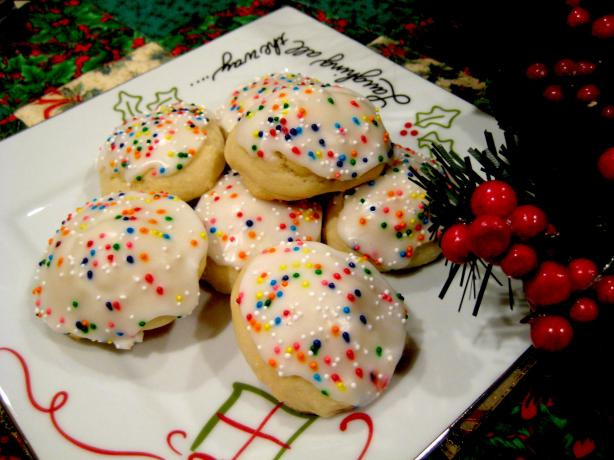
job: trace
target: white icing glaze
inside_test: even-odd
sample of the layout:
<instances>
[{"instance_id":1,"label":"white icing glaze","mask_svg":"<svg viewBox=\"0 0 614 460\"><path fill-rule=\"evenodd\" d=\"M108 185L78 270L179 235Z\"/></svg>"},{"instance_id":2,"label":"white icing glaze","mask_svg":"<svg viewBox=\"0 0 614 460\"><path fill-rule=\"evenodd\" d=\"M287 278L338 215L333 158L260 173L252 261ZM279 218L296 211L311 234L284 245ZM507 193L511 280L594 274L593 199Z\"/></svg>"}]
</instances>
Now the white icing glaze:
<instances>
[{"instance_id":1,"label":"white icing glaze","mask_svg":"<svg viewBox=\"0 0 614 460\"><path fill-rule=\"evenodd\" d=\"M253 110L258 110L258 107L267 105L268 100L275 97L276 93L307 84L320 84L318 80L298 74L290 73L286 72L277 74L273 73L258 78L248 84L243 85L235 90L226 104L219 108L216 112L221 125L227 133L231 131L245 114Z\"/></svg>"},{"instance_id":2,"label":"white icing glaze","mask_svg":"<svg viewBox=\"0 0 614 460\"><path fill-rule=\"evenodd\" d=\"M407 311L400 295L395 293L383 276L365 259L355 255L341 252L318 242L284 243L253 258L246 267L238 289L237 299L243 318L264 362L276 370L279 376L300 376L337 401L357 407L366 405L378 396L386 387L403 352L405 344Z\"/></svg>"},{"instance_id":3,"label":"white icing glaze","mask_svg":"<svg viewBox=\"0 0 614 460\"><path fill-rule=\"evenodd\" d=\"M212 189L201 197L196 209L209 233L210 240L208 255L216 264L241 269L248 258L266 248L284 241L307 240L320 240L322 211L319 203L307 201L289 203L278 201L266 201L253 197L242 183L239 174L231 171L222 177Z\"/></svg>"},{"instance_id":4,"label":"white icing glaze","mask_svg":"<svg viewBox=\"0 0 614 460\"><path fill-rule=\"evenodd\" d=\"M271 94L265 103L253 108L236 124L235 131L239 145L249 153L266 161L273 159L278 152L292 162L301 165L320 177L338 180L349 180L359 177L380 164L387 161L390 150L389 138L378 112L369 100L346 88L321 84L307 84L290 87Z\"/></svg>"},{"instance_id":5,"label":"white icing glaze","mask_svg":"<svg viewBox=\"0 0 614 460\"><path fill-rule=\"evenodd\" d=\"M48 249L39 264L33 290L36 315L44 320L52 330L102 342L113 342L116 348L129 349L136 342L142 341L144 325L152 319L165 315L180 317L191 313L198 303L199 289L199 267L206 256L208 242L206 232L196 213L184 202L170 195L131 192L126 194L111 194L89 202L68 215L49 242Z\"/></svg>"},{"instance_id":6,"label":"white icing glaze","mask_svg":"<svg viewBox=\"0 0 614 460\"><path fill-rule=\"evenodd\" d=\"M102 147L97 163L98 169L109 176L118 176L128 183L141 181L147 173L153 176L168 176L176 173L188 165L201 148L206 140L210 116L204 108L193 104L186 105L176 104L169 106L161 106L154 112L132 118L114 130Z\"/></svg>"},{"instance_id":7,"label":"white icing glaze","mask_svg":"<svg viewBox=\"0 0 614 460\"><path fill-rule=\"evenodd\" d=\"M344 205L339 215L336 231L347 246L367 256L371 262L379 266L383 265L388 269L401 269L407 267L416 248L429 241L428 228L429 224L428 215L424 212L425 204L425 191L409 179L413 176L410 170L410 165L419 170L421 164L426 161L436 162L423 155L395 144L392 162L381 176L346 193L344 197Z\"/></svg>"}]
</instances>

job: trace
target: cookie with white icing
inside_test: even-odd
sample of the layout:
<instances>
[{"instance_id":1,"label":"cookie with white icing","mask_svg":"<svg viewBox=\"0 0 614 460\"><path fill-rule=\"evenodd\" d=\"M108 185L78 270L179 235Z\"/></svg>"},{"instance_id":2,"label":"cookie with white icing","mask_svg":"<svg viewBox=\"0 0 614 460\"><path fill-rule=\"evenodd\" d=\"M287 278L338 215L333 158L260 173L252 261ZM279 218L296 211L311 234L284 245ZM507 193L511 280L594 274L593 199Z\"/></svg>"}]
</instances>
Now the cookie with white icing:
<instances>
[{"instance_id":1,"label":"cookie with white icing","mask_svg":"<svg viewBox=\"0 0 614 460\"><path fill-rule=\"evenodd\" d=\"M102 146L97 162L102 194L132 190L147 192L167 192L187 201L198 197L211 188L225 167L225 161L223 156L224 136L219 126L205 108L193 104L176 104L167 106L160 106L153 112L133 117L115 129Z\"/></svg>"},{"instance_id":2,"label":"cookie with white icing","mask_svg":"<svg viewBox=\"0 0 614 460\"><path fill-rule=\"evenodd\" d=\"M143 340L143 331L160 326L192 312L199 300L199 279L205 267L208 243L207 234L198 216L186 203L171 195L159 193L128 192L108 195L90 201L67 216L53 236L49 239L46 252L38 265L33 291L36 316L42 319L54 331L99 342L112 343L116 348L126 349Z\"/></svg>"},{"instance_id":3,"label":"cookie with white icing","mask_svg":"<svg viewBox=\"0 0 614 460\"><path fill-rule=\"evenodd\" d=\"M299 74L286 72L284 73L273 73L257 78L253 81L237 88L230 96L229 100L221 107L216 111L220 124L226 133L229 133L243 117L253 111L257 111L261 106L265 106L280 93L286 91L294 91L299 87L308 84L320 84L319 80Z\"/></svg>"},{"instance_id":4,"label":"cookie with white icing","mask_svg":"<svg viewBox=\"0 0 614 460\"><path fill-rule=\"evenodd\" d=\"M270 94L265 103L248 110L228 136L225 148L226 161L242 175L243 182L253 195L263 199L298 200L330 192L346 190L379 176L391 153L389 136L378 113L372 103L362 96L347 88L319 83L296 85Z\"/></svg>"},{"instance_id":5,"label":"cookie with white icing","mask_svg":"<svg viewBox=\"0 0 614 460\"><path fill-rule=\"evenodd\" d=\"M264 249L282 242L292 242L300 239L308 241L312 240L319 241L322 227L322 210L318 203L304 200L296 202L266 201L253 197L242 183L241 178L237 172L230 171L221 178L213 188L202 196L196 208L209 234L208 262L203 278L220 292L229 294L240 270L251 256L258 254Z\"/></svg>"},{"instance_id":6,"label":"cookie with white icing","mask_svg":"<svg viewBox=\"0 0 614 460\"><path fill-rule=\"evenodd\" d=\"M407 310L401 295L395 292L384 278L368 261L351 253L344 253L318 242L280 244L249 260L232 290L231 303L233 323L239 347L258 378L267 385L275 397L294 409L326 416L369 404L385 390L405 349Z\"/></svg>"},{"instance_id":7,"label":"cookie with white icing","mask_svg":"<svg viewBox=\"0 0 614 460\"><path fill-rule=\"evenodd\" d=\"M410 170L410 165L419 170L421 164L426 161L435 161L414 151L395 144L392 161L380 177L358 187L332 197L327 210L324 235L327 244L344 251L352 251L365 256L381 271L396 270L420 266L437 258L440 253L440 248L436 241L431 239L428 231L429 221L425 191L411 180L413 174Z\"/></svg>"}]
</instances>

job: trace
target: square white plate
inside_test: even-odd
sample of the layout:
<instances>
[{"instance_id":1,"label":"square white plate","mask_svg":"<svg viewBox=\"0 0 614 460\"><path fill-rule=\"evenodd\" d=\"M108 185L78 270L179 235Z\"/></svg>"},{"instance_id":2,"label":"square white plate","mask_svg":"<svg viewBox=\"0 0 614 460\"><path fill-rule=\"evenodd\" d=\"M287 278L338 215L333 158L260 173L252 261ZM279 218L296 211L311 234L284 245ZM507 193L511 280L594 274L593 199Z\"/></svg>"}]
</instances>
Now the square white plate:
<instances>
[{"instance_id":1,"label":"square white plate","mask_svg":"<svg viewBox=\"0 0 614 460\"><path fill-rule=\"evenodd\" d=\"M4 166L0 173L0 291L3 302L0 330L0 384L3 400L40 458L87 459L110 455L129 458L233 458L358 458L363 451L367 458L395 459L416 457L492 384L529 345L528 328L517 324L523 312L506 308L505 290L488 292L478 317L472 317L470 306L456 313L461 290L452 288L443 302L436 297L448 271L440 262L411 273L388 276L395 288L404 294L412 313L408 328L417 349L412 360L394 379L388 391L342 431L344 416L313 420L278 410L259 430L255 430L276 405L259 391L236 382L261 388L235 345L225 296L203 292L203 305L193 315L179 321L163 333L153 334L129 353L74 341L53 332L34 317L30 289L35 267L49 237L66 214L99 192L93 161L107 135L128 114L148 111L164 99L179 99L217 108L237 86L269 72L292 71L345 85L370 97L379 108L393 141L422 150L434 139L463 153L470 147L482 147L485 128L500 136L494 120L467 103L291 8L283 8L77 107L0 143L0 158ZM28 397L24 366L29 369L31 395L39 406Z\"/></svg>"}]
</instances>

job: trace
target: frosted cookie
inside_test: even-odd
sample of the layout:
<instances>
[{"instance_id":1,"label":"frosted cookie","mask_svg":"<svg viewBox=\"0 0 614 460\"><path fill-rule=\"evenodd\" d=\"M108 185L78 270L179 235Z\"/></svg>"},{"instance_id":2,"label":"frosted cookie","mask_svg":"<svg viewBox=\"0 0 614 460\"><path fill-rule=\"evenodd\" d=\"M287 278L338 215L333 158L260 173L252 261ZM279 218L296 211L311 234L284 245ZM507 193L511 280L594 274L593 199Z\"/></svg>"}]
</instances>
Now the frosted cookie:
<instances>
[{"instance_id":1,"label":"frosted cookie","mask_svg":"<svg viewBox=\"0 0 614 460\"><path fill-rule=\"evenodd\" d=\"M109 195L90 201L67 216L60 227L48 241L47 251L39 263L33 290L36 316L43 319L53 331L99 342L113 343L116 348L127 349L143 339L143 331L163 325L177 318L190 314L197 305L199 297L199 278L205 267L208 242L206 231L197 215L186 203L171 195L129 192Z\"/></svg>"},{"instance_id":2,"label":"frosted cookie","mask_svg":"<svg viewBox=\"0 0 614 460\"><path fill-rule=\"evenodd\" d=\"M297 200L335 191L343 191L375 178L380 174L391 153L391 148L388 134L377 111L369 100L346 88L321 84L296 85L270 95L265 104L245 114L228 136L225 151L226 162L241 174L245 185L254 196L264 199Z\"/></svg>"},{"instance_id":3,"label":"frosted cookie","mask_svg":"<svg viewBox=\"0 0 614 460\"><path fill-rule=\"evenodd\" d=\"M422 265L435 259L440 253L440 249L436 241L429 238L428 228L429 223L424 190L409 179L413 176L409 166L419 169L421 163L432 160L414 151L395 144L392 162L380 177L343 194L337 194L331 199L327 212L324 233L326 243L342 251L354 251L367 257L381 271L397 270Z\"/></svg>"},{"instance_id":4,"label":"frosted cookie","mask_svg":"<svg viewBox=\"0 0 614 460\"><path fill-rule=\"evenodd\" d=\"M208 263L203 278L220 292L229 294L240 270L251 256L259 253L264 249L282 242L292 242L298 239L319 241L322 227L322 212L319 203L304 201L290 203L275 201L263 201L252 196L242 183L239 174L231 171L222 177L212 190L203 195L198 204L196 209L209 233Z\"/></svg>"},{"instance_id":5,"label":"frosted cookie","mask_svg":"<svg viewBox=\"0 0 614 460\"><path fill-rule=\"evenodd\" d=\"M132 118L114 130L102 147L97 163L102 193L135 190L147 192L167 192L187 201L198 197L211 188L225 167L225 163L223 155L224 139L221 129L204 108L193 104L189 105L176 104L168 106L161 106L154 112Z\"/></svg>"},{"instance_id":6,"label":"frosted cookie","mask_svg":"<svg viewBox=\"0 0 614 460\"><path fill-rule=\"evenodd\" d=\"M253 111L257 111L261 107L266 106L269 100L274 99L278 93L285 91L293 91L307 84L320 84L318 80L298 74L290 73L272 73L256 79L255 80L236 89L231 95L228 101L220 108L216 112L221 125L225 132L229 133L243 117Z\"/></svg>"},{"instance_id":7,"label":"frosted cookie","mask_svg":"<svg viewBox=\"0 0 614 460\"><path fill-rule=\"evenodd\" d=\"M258 378L269 387L275 397L294 409L326 416L369 404L386 389L405 347L407 311L401 295L396 293L372 264L354 254L341 252L317 242L283 244L251 259L241 273L230 295L233 323L239 346Z\"/></svg>"}]
</instances>

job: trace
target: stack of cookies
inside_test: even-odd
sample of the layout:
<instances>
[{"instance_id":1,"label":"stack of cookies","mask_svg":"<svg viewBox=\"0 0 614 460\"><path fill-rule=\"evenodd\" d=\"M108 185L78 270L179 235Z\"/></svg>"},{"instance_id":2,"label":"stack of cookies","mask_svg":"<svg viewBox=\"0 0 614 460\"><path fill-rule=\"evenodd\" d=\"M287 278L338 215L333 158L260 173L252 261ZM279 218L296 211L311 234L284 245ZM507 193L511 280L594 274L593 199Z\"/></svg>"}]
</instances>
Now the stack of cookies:
<instances>
[{"instance_id":1,"label":"stack of cookies","mask_svg":"<svg viewBox=\"0 0 614 460\"><path fill-rule=\"evenodd\" d=\"M327 416L369 403L385 389L405 348L407 309L400 294L395 293L380 272L418 266L436 259L440 248L428 238L424 191L412 182L410 167L431 160L391 142L378 111L366 98L344 87L331 85L298 74L269 74L237 89L215 116L200 106L183 104L159 108L153 113L130 120L115 130L104 144L97 164L104 197L91 201L68 216L49 243L48 251L40 263L34 290L37 315L58 332L128 348L143 339L143 332L190 313L198 303L198 278L202 278L221 293L229 294L237 343L258 378L281 400L295 409Z\"/></svg>"}]
</instances>

